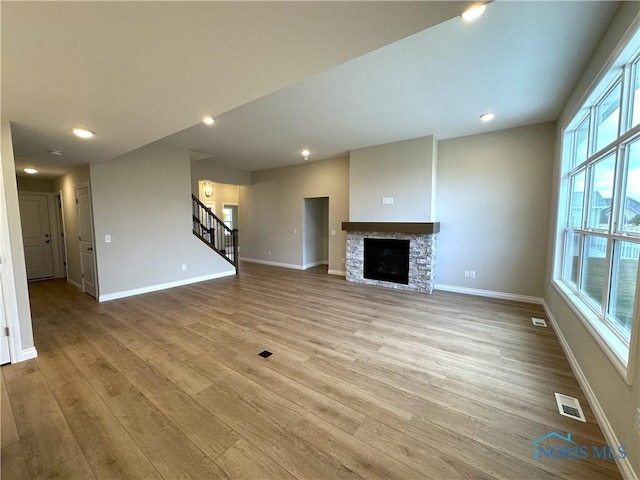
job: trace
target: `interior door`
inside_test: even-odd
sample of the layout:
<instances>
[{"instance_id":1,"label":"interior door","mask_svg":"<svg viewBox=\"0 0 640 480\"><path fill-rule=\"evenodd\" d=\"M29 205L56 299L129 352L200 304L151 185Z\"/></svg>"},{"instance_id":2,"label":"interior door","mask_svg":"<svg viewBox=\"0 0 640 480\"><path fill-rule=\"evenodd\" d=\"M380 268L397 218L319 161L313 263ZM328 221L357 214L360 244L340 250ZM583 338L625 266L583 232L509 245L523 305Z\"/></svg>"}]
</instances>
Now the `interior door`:
<instances>
[{"instance_id":1,"label":"interior door","mask_svg":"<svg viewBox=\"0 0 640 480\"><path fill-rule=\"evenodd\" d=\"M94 242L93 233L93 227L91 201L88 186L76 187L76 196L80 249L83 289L87 293L95 298L97 294L95 268Z\"/></svg>"},{"instance_id":2,"label":"interior door","mask_svg":"<svg viewBox=\"0 0 640 480\"><path fill-rule=\"evenodd\" d=\"M6 326L7 328L4 306L4 300L1 279L0 280L0 329L1 327L0 336L0 365L5 364L10 362L10 354L9 345Z\"/></svg>"},{"instance_id":3,"label":"interior door","mask_svg":"<svg viewBox=\"0 0 640 480\"><path fill-rule=\"evenodd\" d=\"M19 200L27 275L28 280L53 277L53 266L48 204L46 195L24 194L19 194Z\"/></svg>"}]
</instances>

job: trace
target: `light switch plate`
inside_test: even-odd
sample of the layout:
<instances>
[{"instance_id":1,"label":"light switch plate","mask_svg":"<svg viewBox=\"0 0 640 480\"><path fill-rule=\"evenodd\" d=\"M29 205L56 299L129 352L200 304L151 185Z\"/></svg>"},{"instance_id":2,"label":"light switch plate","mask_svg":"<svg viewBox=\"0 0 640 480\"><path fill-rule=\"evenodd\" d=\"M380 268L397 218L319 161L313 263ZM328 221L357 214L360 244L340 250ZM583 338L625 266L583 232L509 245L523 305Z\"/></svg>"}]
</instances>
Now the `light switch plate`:
<instances>
[{"instance_id":1,"label":"light switch plate","mask_svg":"<svg viewBox=\"0 0 640 480\"><path fill-rule=\"evenodd\" d=\"M105 235L105 243L111 243L111 235Z\"/></svg>"}]
</instances>

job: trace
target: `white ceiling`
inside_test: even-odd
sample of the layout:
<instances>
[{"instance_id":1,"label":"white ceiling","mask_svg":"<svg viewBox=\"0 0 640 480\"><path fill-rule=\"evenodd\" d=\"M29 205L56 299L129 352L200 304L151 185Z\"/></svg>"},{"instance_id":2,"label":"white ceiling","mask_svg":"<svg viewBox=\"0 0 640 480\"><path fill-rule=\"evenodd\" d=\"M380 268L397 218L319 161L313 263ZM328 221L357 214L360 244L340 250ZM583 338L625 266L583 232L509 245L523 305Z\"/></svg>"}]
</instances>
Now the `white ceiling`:
<instances>
[{"instance_id":1,"label":"white ceiling","mask_svg":"<svg viewBox=\"0 0 640 480\"><path fill-rule=\"evenodd\" d=\"M356 148L430 135L443 139L554 120L617 8L618 2L498 2L489 5L484 16L469 25L456 16L465 6L461 3L318 3L308 2L247 4L203 3L207 11L186 11L178 2L145 10L144 4L107 3L97 8L65 6L62 12L46 3L14 10L8 24L6 2L2 6L2 118L11 120L17 168L32 164L51 177L87 161L104 161L156 140L198 152L195 157L250 171L300 162L303 147L311 151L310 160L330 158ZM69 135L70 127L80 124L98 132L97 138L83 143ZM195 122L207 112L215 116L216 124L210 127ZM494 122L481 123L478 116L488 110L497 114ZM52 147L66 152L60 160L47 154ZM171 41L160 41L171 27ZM139 18L146 18L141 36ZM336 26L335 18L349 18ZM318 9L311 13L305 3ZM212 16L202 22L204 12Z\"/></svg>"}]
</instances>

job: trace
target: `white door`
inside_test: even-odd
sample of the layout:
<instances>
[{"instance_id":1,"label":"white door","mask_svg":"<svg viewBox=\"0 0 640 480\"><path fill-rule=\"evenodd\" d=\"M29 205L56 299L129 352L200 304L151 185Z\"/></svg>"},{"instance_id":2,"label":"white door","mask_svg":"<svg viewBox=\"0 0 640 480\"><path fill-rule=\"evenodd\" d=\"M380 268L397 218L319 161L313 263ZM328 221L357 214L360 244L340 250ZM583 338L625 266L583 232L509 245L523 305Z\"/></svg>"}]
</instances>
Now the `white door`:
<instances>
[{"instance_id":1,"label":"white door","mask_svg":"<svg viewBox=\"0 0 640 480\"><path fill-rule=\"evenodd\" d=\"M95 298L97 294L95 272L95 263L92 214L91 201L88 186L76 187L76 196L78 223L81 264L83 284L83 290L87 293Z\"/></svg>"},{"instance_id":2,"label":"white door","mask_svg":"<svg viewBox=\"0 0 640 480\"><path fill-rule=\"evenodd\" d=\"M28 280L53 277L52 245L50 231L47 195L19 194L19 200L27 275Z\"/></svg>"},{"instance_id":3,"label":"white door","mask_svg":"<svg viewBox=\"0 0 640 480\"><path fill-rule=\"evenodd\" d=\"M2 288L1 279L0 280L0 329L1 327L0 336L0 365L5 364L10 362L10 355L8 338L7 331L7 326L4 307L4 300Z\"/></svg>"}]
</instances>

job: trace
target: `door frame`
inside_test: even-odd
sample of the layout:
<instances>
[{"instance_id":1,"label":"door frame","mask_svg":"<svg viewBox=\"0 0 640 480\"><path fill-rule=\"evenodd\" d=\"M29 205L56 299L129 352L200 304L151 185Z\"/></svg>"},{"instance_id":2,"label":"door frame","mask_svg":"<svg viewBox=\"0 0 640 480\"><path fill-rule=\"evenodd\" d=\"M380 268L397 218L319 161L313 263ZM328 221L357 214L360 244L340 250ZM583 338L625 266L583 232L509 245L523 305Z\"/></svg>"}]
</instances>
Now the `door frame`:
<instances>
[{"instance_id":1,"label":"door frame","mask_svg":"<svg viewBox=\"0 0 640 480\"><path fill-rule=\"evenodd\" d=\"M53 198L55 221L53 222L57 231L57 238L58 246L57 250L59 255L58 262L58 267L59 271L62 275L59 276L53 275L57 278L68 278L68 265L67 232L65 224L64 205L64 198L62 190L53 193Z\"/></svg>"},{"instance_id":2,"label":"door frame","mask_svg":"<svg viewBox=\"0 0 640 480\"><path fill-rule=\"evenodd\" d=\"M81 231L80 224L79 205L77 201L77 193L79 189L87 187L89 203L90 225L93 241L93 256L92 254L93 264L94 278L96 293L95 299L99 300L99 290L97 266L97 257L96 240L93 217L93 204L92 200L91 187L89 182L81 182L81 183L74 185L74 198L76 201L76 220L78 228L78 235ZM84 262L83 261L81 247L78 252L81 271L81 290L86 293L84 272L85 272Z\"/></svg>"}]
</instances>

